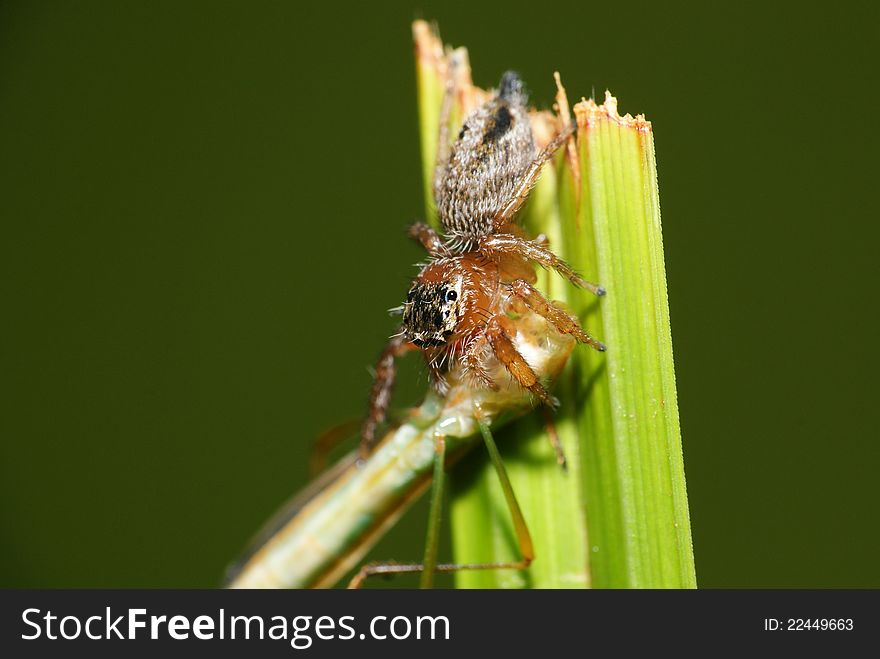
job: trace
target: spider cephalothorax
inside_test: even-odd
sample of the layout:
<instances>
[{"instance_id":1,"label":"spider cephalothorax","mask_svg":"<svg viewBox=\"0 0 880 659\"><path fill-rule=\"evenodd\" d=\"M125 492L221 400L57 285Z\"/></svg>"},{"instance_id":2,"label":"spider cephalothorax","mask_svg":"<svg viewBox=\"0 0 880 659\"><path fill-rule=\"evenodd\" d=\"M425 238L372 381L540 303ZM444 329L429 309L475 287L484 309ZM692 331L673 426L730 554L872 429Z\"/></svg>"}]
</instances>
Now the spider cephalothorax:
<instances>
[{"instance_id":1,"label":"spider cephalothorax","mask_svg":"<svg viewBox=\"0 0 880 659\"><path fill-rule=\"evenodd\" d=\"M424 246L431 258L417 276L402 307L402 329L390 341L377 364L369 414L362 429L362 446L371 447L377 426L384 418L395 376L394 358L407 350L420 349L425 353L434 386L443 389L447 372L456 366L478 387L497 388L490 359L503 366L510 378L548 405L553 400L523 355L518 352L512 340L516 330L507 314L531 312L543 317L555 329L603 351L605 346L588 335L573 316L548 300L533 285L537 280L533 262L555 270L575 284L604 295L604 289L581 279L568 265L547 248L546 241L528 240L514 221L537 179L542 166L561 145L574 138L572 124L567 124L537 157L523 86L517 74L510 72L503 75L497 93L467 117L453 145L448 142L448 119L453 89L448 85L441 120L433 190L443 237L425 224L412 225L409 234Z\"/></svg>"}]
</instances>

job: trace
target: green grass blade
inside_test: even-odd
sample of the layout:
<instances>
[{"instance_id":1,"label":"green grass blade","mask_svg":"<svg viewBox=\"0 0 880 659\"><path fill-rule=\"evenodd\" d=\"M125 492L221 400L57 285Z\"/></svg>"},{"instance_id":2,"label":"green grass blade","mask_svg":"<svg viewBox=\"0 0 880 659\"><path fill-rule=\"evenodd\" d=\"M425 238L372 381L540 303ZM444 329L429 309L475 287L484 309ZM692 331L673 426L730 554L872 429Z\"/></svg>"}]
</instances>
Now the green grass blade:
<instances>
[{"instance_id":1,"label":"green grass blade","mask_svg":"<svg viewBox=\"0 0 880 659\"><path fill-rule=\"evenodd\" d=\"M571 203L572 192L568 192L570 211L563 216L564 255L588 277L601 281L609 293L599 306L579 295L574 305L587 327L601 328L609 351L600 357L581 350L574 357L573 377L583 451L582 456L593 581L596 587L692 587L696 585L681 447L652 128L643 118L619 117L614 97L607 95L605 105L584 102L575 107L579 128L580 203Z\"/></svg>"},{"instance_id":2,"label":"green grass blade","mask_svg":"<svg viewBox=\"0 0 880 659\"><path fill-rule=\"evenodd\" d=\"M430 224L437 228L436 209L433 204L432 179L437 149L438 127L445 87L445 83L442 74L445 67L445 61L442 43L434 34L431 27L425 21L416 21L413 25L413 35L415 46L415 56L420 138L420 150L422 165L426 220Z\"/></svg>"}]
</instances>

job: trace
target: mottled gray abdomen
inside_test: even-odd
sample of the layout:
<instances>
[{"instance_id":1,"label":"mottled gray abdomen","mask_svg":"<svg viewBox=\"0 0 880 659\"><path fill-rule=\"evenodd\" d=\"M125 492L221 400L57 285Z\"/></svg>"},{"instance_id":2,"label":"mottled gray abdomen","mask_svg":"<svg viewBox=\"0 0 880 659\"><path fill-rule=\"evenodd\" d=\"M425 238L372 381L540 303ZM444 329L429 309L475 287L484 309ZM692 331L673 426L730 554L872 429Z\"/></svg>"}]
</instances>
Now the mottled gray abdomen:
<instances>
[{"instance_id":1,"label":"mottled gray abdomen","mask_svg":"<svg viewBox=\"0 0 880 659\"><path fill-rule=\"evenodd\" d=\"M434 186L434 192L440 220L447 235L470 240L493 232L492 220L515 193L517 186L535 155L535 145L526 108L526 98L517 74L506 73L502 78L498 94L467 117L451 150L449 160L440 170Z\"/></svg>"}]
</instances>

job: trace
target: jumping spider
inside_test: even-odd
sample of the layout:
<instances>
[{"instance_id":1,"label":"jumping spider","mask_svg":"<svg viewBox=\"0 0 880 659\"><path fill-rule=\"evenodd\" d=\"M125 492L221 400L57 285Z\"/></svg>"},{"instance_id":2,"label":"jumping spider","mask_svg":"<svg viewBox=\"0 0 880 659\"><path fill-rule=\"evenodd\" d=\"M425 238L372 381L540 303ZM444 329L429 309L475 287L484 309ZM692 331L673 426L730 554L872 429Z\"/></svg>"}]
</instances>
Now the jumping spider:
<instances>
[{"instance_id":1,"label":"jumping spider","mask_svg":"<svg viewBox=\"0 0 880 659\"><path fill-rule=\"evenodd\" d=\"M536 182L543 164L573 135L573 126L562 131L537 156L523 85L517 73L504 73L495 96L468 115L455 142L450 146L447 133L451 91L448 86L441 117L437 164L433 182L433 193L443 231L443 238L426 224L413 224L408 233L422 244L431 258L415 279L402 306L402 326L383 351L377 365L368 414L361 431L362 450L367 453L375 440L376 428L385 418L396 373L395 358L408 350L421 349L425 355L435 388L444 391L444 374L453 364L461 365L477 386L497 388L485 365L493 354L515 380L547 406L554 401L511 340L513 330L507 313L530 310L543 317L559 330L602 352L606 347L583 331L577 319L547 299L533 286L537 279L532 262L557 271L573 283L602 296L605 290L580 278L575 271L540 242L527 239L514 220Z\"/></svg>"}]
</instances>

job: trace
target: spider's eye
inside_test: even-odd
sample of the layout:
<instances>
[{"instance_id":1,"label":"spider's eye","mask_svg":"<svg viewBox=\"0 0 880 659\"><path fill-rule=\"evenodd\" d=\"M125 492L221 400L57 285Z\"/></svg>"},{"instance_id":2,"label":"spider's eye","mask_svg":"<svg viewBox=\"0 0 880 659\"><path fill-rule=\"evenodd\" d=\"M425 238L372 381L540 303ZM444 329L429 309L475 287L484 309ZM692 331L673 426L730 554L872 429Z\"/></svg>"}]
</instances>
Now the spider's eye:
<instances>
[{"instance_id":1,"label":"spider's eye","mask_svg":"<svg viewBox=\"0 0 880 659\"><path fill-rule=\"evenodd\" d=\"M446 302L454 302L457 298L457 292L454 290L447 290L445 294L445 298L444 298Z\"/></svg>"},{"instance_id":2,"label":"spider's eye","mask_svg":"<svg viewBox=\"0 0 880 659\"><path fill-rule=\"evenodd\" d=\"M411 289L407 294L406 298L407 302L411 303L413 300L415 296L415 292Z\"/></svg>"}]
</instances>

